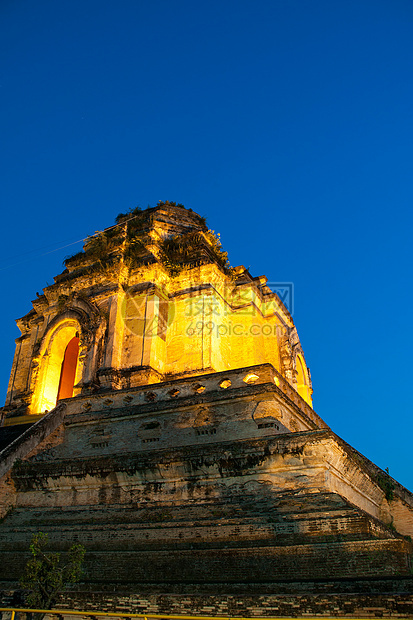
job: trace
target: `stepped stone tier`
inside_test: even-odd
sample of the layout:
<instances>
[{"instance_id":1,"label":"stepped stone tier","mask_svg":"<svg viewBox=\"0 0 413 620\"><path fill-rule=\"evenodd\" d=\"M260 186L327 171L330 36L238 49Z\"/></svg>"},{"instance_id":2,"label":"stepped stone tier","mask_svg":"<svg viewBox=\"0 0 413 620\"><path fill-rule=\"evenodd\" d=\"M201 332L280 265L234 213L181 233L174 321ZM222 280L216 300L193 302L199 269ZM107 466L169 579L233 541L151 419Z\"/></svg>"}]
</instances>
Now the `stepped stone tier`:
<instances>
[{"instance_id":1,"label":"stepped stone tier","mask_svg":"<svg viewBox=\"0 0 413 620\"><path fill-rule=\"evenodd\" d=\"M18 600L18 579L27 560L32 534L47 531L52 549L65 551L76 541L87 547L85 580L61 599L60 606L140 612L289 616L303 614L408 616L413 614L413 495L336 435L312 408L311 378L292 317L264 276L252 277L245 267L231 268L218 238L198 214L168 201L153 208L118 216L116 225L87 239L83 251L66 260L66 268L33 302L33 309L17 322L20 329L0 431L0 583L3 605Z\"/></svg>"}]
</instances>

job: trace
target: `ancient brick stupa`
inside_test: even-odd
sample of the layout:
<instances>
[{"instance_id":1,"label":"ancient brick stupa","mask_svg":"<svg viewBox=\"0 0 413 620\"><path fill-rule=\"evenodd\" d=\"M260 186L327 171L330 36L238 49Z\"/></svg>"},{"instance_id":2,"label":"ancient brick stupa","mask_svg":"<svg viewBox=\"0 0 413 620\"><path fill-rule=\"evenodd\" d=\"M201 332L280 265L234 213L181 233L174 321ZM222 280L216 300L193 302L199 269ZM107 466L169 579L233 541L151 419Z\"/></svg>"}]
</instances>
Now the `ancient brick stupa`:
<instances>
[{"instance_id":1,"label":"ancient brick stupa","mask_svg":"<svg viewBox=\"0 0 413 620\"><path fill-rule=\"evenodd\" d=\"M401 613L412 608L412 575L413 495L334 434L312 408L310 375L291 315L263 276L253 277L243 266L231 268L219 240L198 214L168 201L150 209L118 216L115 225L87 239L83 251L65 261L66 267L33 303L32 311L17 321L20 330L0 432L1 517L0 532L0 584L5 604L18 586L33 532L48 532L51 548L64 550L77 540L87 548L85 581L60 600L60 606L136 611L236 615L350 614L374 615L373 608Z\"/></svg>"}]
</instances>

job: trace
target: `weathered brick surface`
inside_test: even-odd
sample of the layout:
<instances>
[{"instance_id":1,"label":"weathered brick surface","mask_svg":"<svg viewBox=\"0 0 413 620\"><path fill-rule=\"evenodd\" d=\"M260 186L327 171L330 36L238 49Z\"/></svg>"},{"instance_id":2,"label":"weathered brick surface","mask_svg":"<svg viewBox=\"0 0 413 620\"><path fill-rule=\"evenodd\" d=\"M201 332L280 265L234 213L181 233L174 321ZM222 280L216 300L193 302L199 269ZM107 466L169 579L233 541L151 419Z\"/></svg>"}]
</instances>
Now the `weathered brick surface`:
<instances>
[{"instance_id":1,"label":"weathered brick surface","mask_svg":"<svg viewBox=\"0 0 413 620\"><path fill-rule=\"evenodd\" d=\"M128 611L138 613L168 614L215 615L237 617L267 616L272 617L324 616L369 617L393 617L400 618L413 616L413 594L395 595L380 594L375 596L355 594L345 596L327 594L313 595L303 595L237 596L195 596L191 595L177 596L163 595L141 596L118 596L106 593L80 597L75 600L62 599L62 605L67 608L72 604L75 609L99 610L103 603L105 611Z\"/></svg>"},{"instance_id":2,"label":"weathered brick surface","mask_svg":"<svg viewBox=\"0 0 413 620\"><path fill-rule=\"evenodd\" d=\"M59 609L126 613L153 614L243 617L306 617L393 618L413 618L413 595L407 592L403 594L384 593L366 594L361 593L339 594L324 593L316 594L278 594L262 595L252 593L248 595L237 594L231 595L198 594L190 593L178 595L164 594L132 594L115 592L110 589L104 591L65 593L55 607ZM8 606L19 604L20 597L10 590L3 590L0 596L1 605ZM64 615L68 620L85 619L88 617ZM56 620L56 616L46 616L47 620Z\"/></svg>"},{"instance_id":3,"label":"weathered brick surface","mask_svg":"<svg viewBox=\"0 0 413 620\"><path fill-rule=\"evenodd\" d=\"M30 415L50 412L0 454L0 486L0 581L13 590L26 562L31 536L40 530L49 533L50 548L65 552L75 540L86 546L86 577L77 594L60 601L93 608L190 613L227 613L233 615L280 615L358 613L365 615L406 614L412 589L411 565L413 525L413 495L336 436L311 407L311 382L293 320L276 295L267 287L265 277L254 278L241 266L231 276L220 261L216 244L199 216L179 207L158 207L141 215L135 223L104 233L110 252L104 271L91 250L67 261L67 270L33 302L33 310L17 322L21 330L4 414L9 425L26 422ZM161 239L190 232L197 240L197 259L173 278L162 260ZM70 341L80 345L72 396L52 410L58 397L63 357ZM125 252L128 239L135 239L141 249L136 263ZM236 322L243 334L231 333Z\"/></svg>"}]
</instances>

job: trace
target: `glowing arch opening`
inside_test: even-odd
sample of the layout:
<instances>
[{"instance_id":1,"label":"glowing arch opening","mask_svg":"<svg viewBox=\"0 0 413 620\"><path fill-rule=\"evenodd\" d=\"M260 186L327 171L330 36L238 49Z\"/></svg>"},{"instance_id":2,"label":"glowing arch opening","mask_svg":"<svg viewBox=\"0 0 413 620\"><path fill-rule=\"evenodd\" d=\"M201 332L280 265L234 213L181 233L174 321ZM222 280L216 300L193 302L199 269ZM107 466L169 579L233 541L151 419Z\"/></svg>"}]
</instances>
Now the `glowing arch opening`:
<instances>
[{"instance_id":1,"label":"glowing arch opening","mask_svg":"<svg viewBox=\"0 0 413 620\"><path fill-rule=\"evenodd\" d=\"M296 358L297 384L297 390L301 397L312 407L311 389L309 383L308 372L301 355L298 354Z\"/></svg>"},{"instance_id":2,"label":"glowing arch opening","mask_svg":"<svg viewBox=\"0 0 413 620\"><path fill-rule=\"evenodd\" d=\"M60 378L57 397L57 401L66 398L71 398L73 395L73 389L75 384L75 380L79 349L79 337L74 336L69 342L66 348L61 368Z\"/></svg>"},{"instance_id":3,"label":"glowing arch opening","mask_svg":"<svg viewBox=\"0 0 413 620\"><path fill-rule=\"evenodd\" d=\"M296 361L297 379L297 383L300 385L307 385L308 383L304 369L302 360L300 355L297 355Z\"/></svg>"},{"instance_id":4,"label":"glowing arch opening","mask_svg":"<svg viewBox=\"0 0 413 620\"><path fill-rule=\"evenodd\" d=\"M74 320L66 320L59 324L48 336L43 343L39 363L39 370L37 378L33 402L32 413L43 413L54 408L59 399L72 397L74 393L74 387L81 377L81 371L79 361L79 324Z\"/></svg>"}]
</instances>

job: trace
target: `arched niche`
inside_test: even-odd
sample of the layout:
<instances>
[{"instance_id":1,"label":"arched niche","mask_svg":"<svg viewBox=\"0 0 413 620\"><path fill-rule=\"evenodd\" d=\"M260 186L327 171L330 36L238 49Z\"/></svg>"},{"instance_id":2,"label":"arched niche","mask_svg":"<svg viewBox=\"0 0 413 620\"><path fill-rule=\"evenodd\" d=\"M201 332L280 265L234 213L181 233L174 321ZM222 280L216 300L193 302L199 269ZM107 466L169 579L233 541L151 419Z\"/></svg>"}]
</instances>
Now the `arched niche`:
<instances>
[{"instance_id":1,"label":"arched niche","mask_svg":"<svg viewBox=\"0 0 413 620\"><path fill-rule=\"evenodd\" d=\"M303 359L301 355L297 354L296 358L297 386L297 390L301 397L312 407L312 401L311 394L312 392L308 372L307 368Z\"/></svg>"},{"instance_id":2,"label":"arched niche","mask_svg":"<svg viewBox=\"0 0 413 620\"><path fill-rule=\"evenodd\" d=\"M74 386L75 384L76 372L79 354L79 336L74 336L69 342L66 347L61 368L59 384L57 396L57 401L66 398L71 398L73 395Z\"/></svg>"},{"instance_id":3,"label":"arched niche","mask_svg":"<svg viewBox=\"0 0 413 620\"><path fill-rule=\"evenodd\" d=\"M81 380L82 372L81 364L79 360L79 345L80 325L76 319L64 319L59 323L55 324L43 340L40 351L38 371L33 400L32 413L43 413L54 408L58 400L76 395L76 384Z\"/></svg>"}]
</instances>

